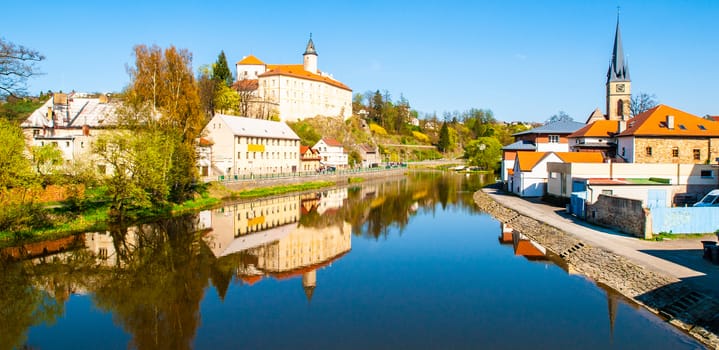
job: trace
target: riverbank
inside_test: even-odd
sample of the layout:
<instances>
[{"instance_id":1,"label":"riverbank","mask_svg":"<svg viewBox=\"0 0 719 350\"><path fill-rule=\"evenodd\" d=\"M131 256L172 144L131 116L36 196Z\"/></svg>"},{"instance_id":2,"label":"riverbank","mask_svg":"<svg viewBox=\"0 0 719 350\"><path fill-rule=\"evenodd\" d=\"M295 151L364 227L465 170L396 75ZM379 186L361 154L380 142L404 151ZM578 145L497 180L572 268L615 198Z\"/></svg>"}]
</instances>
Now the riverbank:
<instances>
[{"instance_id":1,"label":"riverbank","mask_svg":"<svg viewBox=\"0 0 719 350\"><path fill-rule=\"evenodd\" d=\"M551 215L532 213L527 209L528 202L523 200L503 200L495 189L485 189L474 194L474 200L479 209L487 213L545 247L571 273L578 273L598 283L604 284L682 329L711 348L719 348L719 299L709 289L697 288L697 283L690 283L692 278L701 278L679 268L667 265L661 266L647 258L641 259L638 254L631 254L632 248L627 249L624 241L638 239L627 237L591 237L573 232L586 227L575 223L559 225L557 221L549 223ZM704 282L718 284L717 280Z\"/></svg>"}]
</instances>

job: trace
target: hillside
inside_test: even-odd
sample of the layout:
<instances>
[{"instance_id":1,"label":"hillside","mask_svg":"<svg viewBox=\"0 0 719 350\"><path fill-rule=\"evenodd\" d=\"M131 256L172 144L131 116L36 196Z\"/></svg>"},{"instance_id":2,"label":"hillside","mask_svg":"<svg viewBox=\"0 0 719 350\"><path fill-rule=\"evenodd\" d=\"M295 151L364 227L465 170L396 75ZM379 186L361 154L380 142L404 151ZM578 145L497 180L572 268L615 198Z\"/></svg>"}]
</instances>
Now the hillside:
<instances>
[{"instance_id":1,"label":"hillside","mask_svg":"<svg viewBox=\"0 0 719 350\"><path fill-rule=\"evenodd\" d=\"M370 125L359 117L354 116L344 121L338 118L328 117L315 117L292 123L288 123L293 130L301 137L303 145L312 146L322 137L330 137L340 141L351 155L353 151L357 152L361 144L375 145L379 147L384 159L391 161L406 161L442 158L442 156L431 143L431 138L426 135L416 132L422 140L418 139L415 135L403 135L389 134L382 128L377 125Z\"/></svg>"}]
</instances>

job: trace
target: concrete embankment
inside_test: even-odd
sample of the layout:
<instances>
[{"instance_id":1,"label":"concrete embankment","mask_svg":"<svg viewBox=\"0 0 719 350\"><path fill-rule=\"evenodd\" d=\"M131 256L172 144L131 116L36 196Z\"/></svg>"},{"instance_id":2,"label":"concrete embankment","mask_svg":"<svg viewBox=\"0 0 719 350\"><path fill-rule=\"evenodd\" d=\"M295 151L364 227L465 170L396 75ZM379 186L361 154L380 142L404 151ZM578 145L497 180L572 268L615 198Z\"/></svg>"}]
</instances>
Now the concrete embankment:
<instances>
[{"instance_id":1,"label":"concrete embankment","mask_svg":"<svg viewBox=\"0 0 719 350\"><path fill-rule=\"evenodd\" d=\"M719 301L712 297L696 290L676 278L645 267L623 256L602 248L593 246L569 233L544 223L540 220L523 215L512 209L502 206L483 191L479 191L474 194L474 200L479 209L489 214L543 246L565 264L570 272L583 275L598 283L604 284L666 319L674 325L684 330L711 348L719 348Z\"/></svg>"},{"instance_id":2,"label":"concrete embankment","mask_svg":"<svg viewBox=\"0 0 719 350\"><path fill-rule=\"evenodd\" d=\"M402 175L409 170L406 168L392 168L390 169L383 169L375 171L351 172L322 173L320 174L297 177L261 178L255 179L247 179L239 181L228 181L222 183L229 189L235 191L243 190L261 187L276 186L316 181L332 181L339 185L347 183L350 178L361 178L366 179L385 178Z\"/></svg>"}]
</instances>

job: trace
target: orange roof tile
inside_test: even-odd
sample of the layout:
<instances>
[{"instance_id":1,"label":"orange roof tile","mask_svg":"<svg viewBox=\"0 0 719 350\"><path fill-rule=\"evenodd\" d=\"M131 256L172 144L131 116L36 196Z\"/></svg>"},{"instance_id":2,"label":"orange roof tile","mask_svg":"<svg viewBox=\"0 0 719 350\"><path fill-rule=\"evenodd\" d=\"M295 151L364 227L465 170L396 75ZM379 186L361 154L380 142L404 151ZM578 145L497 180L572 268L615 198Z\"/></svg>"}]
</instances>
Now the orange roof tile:
<instances>
[{"instance_id":1,"label":"orange roof tile","mask_svg":"<svg viewBox=\"0 0 719 350\"><path fill-rule=\"evenodd\" d=\"M638 115L627 122L627 129L617 136L686 136L715 137L719 136L719 124L671 107L664 105L659 105ZM674 126L671 130L667 124L667 116L674 116Z\"/></svg>"},{"instance_id":2,"label":"orange roof tile","mask_svg":"<svg viewBox=\"0 0 719 350\"><path fill-rule=\"evenodd\" d=\"M325 76L322 76L305 70L303 64L290 64L288 65L267 65L267 71L259 76L262 77L277 75L284 75L304 79L322 82L345 90L352 91L349 87L338 81Z\"/></svg>"},{"instance_id":3,"label":"orange roof tile","mask_svg":"<svg viewBox=\"0 0 719 350\"><path fill-rule=\"evenodd\" d=\"M568 163L603 163L604 159L601 152L554 152L563 162Z\"/></svg>"},{"instance_id":4,"label":"orange roof tile","mask_svg":"<svg viewBox=\"0 0 719 350\"><path fill-rule=\"evenodd\" d=\"M340 147L344 146L340 142L333 138L327 137L322 138L322 140L329 146L336 147Z\"/></svg>"},{"instance_id":5,"label":"orange roof tile","mask_svg":"<svg viewBox=\"0 0 719 350\"><path fill-rule=\"evenodd\" d=\"M518 240L515 249L515 255L519 255L529 257L543 257L546 255L540 251L537 247L533 245L531 241L527 240Z\"/></svg>"},{"instance_id":6,"label":"orange roof tile","mask_svg":"<svg viewBox=\"0 0 719 350\"><path fill-rule=\"evenodd\" d=\"M568 138L591 137L610 137L617 133L618 129L618 121L614 120L598 120L589 124L582 128L567 136Z\"/></svg>"},{"instance_id":7,"label":"orange roof tile","mask_svg":"<svg viewBox=\"0 0 719 350\"><path fill-rule=\"evenodd\" d=\"M248 65L262 65L266 64L253 55L248 55L241 60L237 62L237 64Z\"/></svg>"},{"instance_id":8,"label":"orange roof tile","mask_svg":"<svg viewBox=\"0 0 719 350\"><path fill-rule=\"evenodd\" d=\"M543 159L547 152L534 152L518 151L516 161L519 163L520 169L523 172L527 171L528 172L532 170L541 159Z\"/></svg>"},{"instance_id":9,"label":"orange roof tile","mask_svg":"<svg viewBox=\"0 0 719 350\"><path fill-rule=\"evenodd\" d=\"M300 154L305 154L310 147L308 146L301 145L300 148Z\"/></svg>"}]
</instances>

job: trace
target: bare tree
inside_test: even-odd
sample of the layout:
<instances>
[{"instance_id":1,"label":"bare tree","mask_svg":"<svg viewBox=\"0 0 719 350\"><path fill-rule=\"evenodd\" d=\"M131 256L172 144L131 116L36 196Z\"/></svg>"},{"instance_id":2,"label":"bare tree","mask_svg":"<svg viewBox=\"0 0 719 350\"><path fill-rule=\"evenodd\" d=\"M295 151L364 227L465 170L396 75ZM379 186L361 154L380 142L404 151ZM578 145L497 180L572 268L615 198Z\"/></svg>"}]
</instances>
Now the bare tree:
<instances>
[{"instance_id":1,"label":"bare tree","mask_svg":"<svg viewBox=\"0 0 719 350\"><path fill-rule=\"evenodd\" d=\"M32 76L39 74L37 70L36 63L46 58L37 51L4 40L0 37L0 97L13 96L24 93L26 79Z\"/></svg>"},{"instance_id":2,"label":"bare tree","mask_svg":"<svg viewBox=\"0 0 719 350\"><path fill-rule=\"evenodd\" d=\"M574 121L574 119L565 112L563 111L559 111L558 113L551 116L546 122L547 124L556 122L565 121Z\"/></svg>"},{"instance_id":3,"label":"bare tree","mask_svg":"<svg viewBox=\"0 0 719 350\"><path fill-rule=\"evenodd\" d=\"M632 117L633 117L645 111L654 107L658 104L656 100L656 96L654 94L640 93L631 97L630 104L630 110Z\"/></svg>"}]
</instances>

